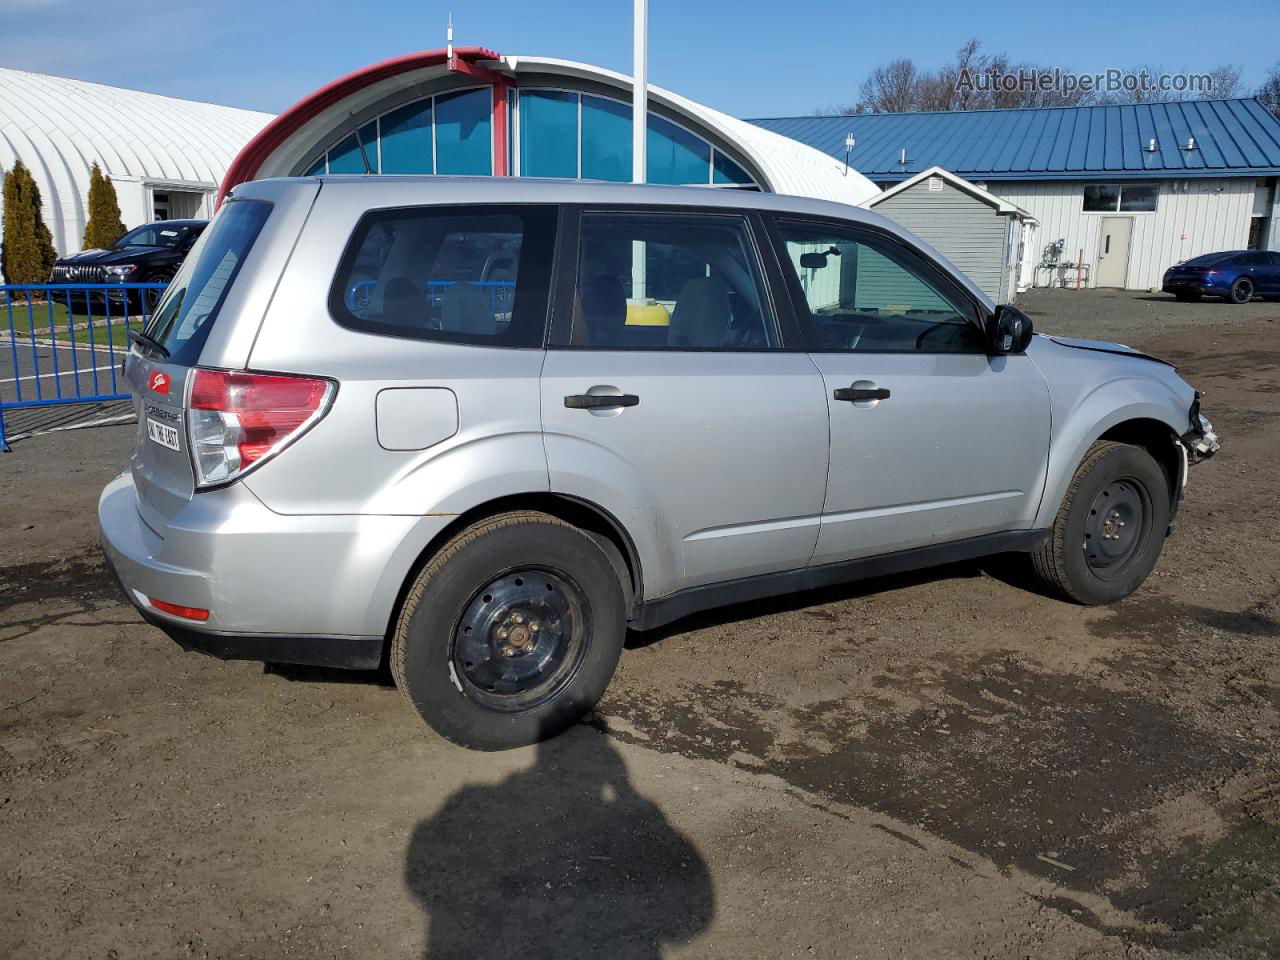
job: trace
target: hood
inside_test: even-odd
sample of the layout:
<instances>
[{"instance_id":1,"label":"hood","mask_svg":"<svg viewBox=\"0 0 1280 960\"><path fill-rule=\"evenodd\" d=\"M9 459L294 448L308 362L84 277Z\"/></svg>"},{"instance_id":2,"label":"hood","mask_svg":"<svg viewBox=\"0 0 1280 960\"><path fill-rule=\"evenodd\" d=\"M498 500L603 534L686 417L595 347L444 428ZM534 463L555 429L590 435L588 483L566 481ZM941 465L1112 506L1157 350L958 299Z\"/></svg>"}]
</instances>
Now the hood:
<instances>
[{"instance_id":1,"label":"hood","mask_svg":"<svg viewBox=\"0 0 1280 960\"><path fill-rule=\"evenodd\" d=\"M1125 345L1107 341L1066 337L1055 335L1039 333L1038 336L1063 346L1076 349L1133 357L1173 367L1174 365L1162 359L1143 353Z\"/></svg>"},{"instance_id":2,"label":"hood","mask_svg":"<svg viewBox=\"0 0 1280 960\"><path fill-rule=\"evenodd\" d=\"M106 250L96 249L86 250L74 255L62 258L55 262L59 265L106 265L126 263L130 263L142 258L149 257L168 248L148 246L132 246L118 250Z\"/></svg>"}]
</instances>

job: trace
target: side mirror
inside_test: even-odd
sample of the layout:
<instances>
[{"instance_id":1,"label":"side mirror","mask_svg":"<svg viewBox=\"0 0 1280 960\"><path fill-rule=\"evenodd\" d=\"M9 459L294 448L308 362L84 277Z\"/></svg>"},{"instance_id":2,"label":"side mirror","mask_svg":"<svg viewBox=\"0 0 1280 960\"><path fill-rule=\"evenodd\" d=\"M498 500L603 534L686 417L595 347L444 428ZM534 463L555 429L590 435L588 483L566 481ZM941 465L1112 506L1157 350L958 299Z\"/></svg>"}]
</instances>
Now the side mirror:
<instances>
[{"instance_id":1,"label":"side mirror","mask_svg":"<svg viewBox=\"0 0 1280 960\"><path fill-rule=\"evenodd\" d=\"M1019 354L1024 352L1030 343L1033 332L1033 325L1031 319L1019 309L1009 304L1000 304L990 318L987 325L988 343L992 352L996 354Z\"/></svg>"}]
</instances>

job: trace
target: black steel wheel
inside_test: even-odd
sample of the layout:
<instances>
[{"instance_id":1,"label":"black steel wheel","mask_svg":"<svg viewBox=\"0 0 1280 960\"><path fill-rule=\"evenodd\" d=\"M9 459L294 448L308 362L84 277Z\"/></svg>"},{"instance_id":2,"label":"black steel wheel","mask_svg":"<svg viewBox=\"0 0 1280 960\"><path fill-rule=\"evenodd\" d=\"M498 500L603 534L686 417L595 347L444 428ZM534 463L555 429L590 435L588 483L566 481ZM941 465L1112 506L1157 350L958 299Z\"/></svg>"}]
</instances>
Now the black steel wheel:
<instances>
[{"instance_id":1,"label":"black steel wheel","mask_svg":"<svg viewBox=\"0 0 1280 960\"><path fill-rule=\"evenodd\" d=\"M1254 287L1251 280L1244 277L1239 277L1232 285L1228 299L1231 303L1239 305L1247 303L1252 299L1254 292Z\"/></svg>"},{"instance_id":2,"label":"black steel wheel","mask_svg":"<svg viewBox=\"0 0 1280 960\"><path fill-rule=\"evenodd\" d=\"M625 636L626 602L619 569L598 542L582 530L546 514L522 511L493 516L462 531L433 555L409 587L392 637L391 665L398 687L426 722L445 738L464 746L492 750L521 746L552 737L577 721L598 702L614 672Z\"/></svg>"},{"instance_id":3,"label":"black steel wheel","mask_svg":"<svg viewBox=\"0 0 1280 960\"><path fill-rule=\"evenodd\" d=\"M1130 594L1143 583L1156 564L1168 529L1171 505L1171 482L1175 482L1144 448L1102 440L1091 447L1076 470L1048 536L1031 555L1033 570L1054 593L1083 604L1107 604Z\"/></svg>"},{"instance_id":4,"label":"black steel wheel","mask_svg":"<svg viewBox=\"0 0 1280 960\"><path fill-rule=\"evenodd\" d=\"M1141 481L1127 476L1109 483L1095 498L1085 521L1085 530L1082 545L1088 566L1099 579L1109 580L1123 574L1127 564L1142 545L1143 538L1151 533L1145 519L1150 513L1150 495Z\"/></svg>"},{"instance_id":5,"label":"black steel wheel","mask_svg":"<svg viewBox=\"0 0 1280 960\"><path fill-rule=\"evenodd\" d=\"M568 574L543 568L517 567L482 586L467 605L455 629L451 653L453 667L472 697L491 708L505 712L528 710L553 699L574 677L585 655L591 630L590 607L584 592Z\"/></svg>"}]
</instances>

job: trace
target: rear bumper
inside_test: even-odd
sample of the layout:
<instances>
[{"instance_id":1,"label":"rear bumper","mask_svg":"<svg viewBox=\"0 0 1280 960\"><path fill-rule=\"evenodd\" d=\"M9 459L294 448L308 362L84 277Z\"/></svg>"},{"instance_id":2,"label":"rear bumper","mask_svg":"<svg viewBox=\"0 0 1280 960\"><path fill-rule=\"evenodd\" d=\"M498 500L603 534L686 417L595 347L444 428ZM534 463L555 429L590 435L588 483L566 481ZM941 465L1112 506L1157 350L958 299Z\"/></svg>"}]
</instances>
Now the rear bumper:
<instances>
[{"instance_id":1,"label":"rear bumper","mask_svg":"<svg viewBox=\"0 0 1280 960\"><path fill-rule=\"evenodd\" d=\"M377 667L400 588L434 532L448 524L450 517L286 516L271 512L240 484L195 497L157 532L141 517L132 477L124 473L105 488L99 502L99 523L104 552L130 603L183 647L223 658L366 668ZM153 600L209 612L206 621L187 620L155 608Z\"/></svg>"},{"instance_id":2,"label":"rear bumper","mask_svg":"<svg viewBox=\"0 0 1280 960\"><path fill-rule=\"evenodd\" d=\"M1189 280L1168 280L1163 282L1162 291L1173 294L1184 293L1192 293L1202 295L1222 295L1223 291L1217 290L1213 287Z\"/></svg>"},{"instance_id":3,"label":"rear bumper","mask_svg":"<svg viewBox=\"0 0 1280 960\"><path fill-rule=\"evenodd\" d=\"M160 629L186 651L203 653L223 660L245 660L308 665L357 670L373 670L380 666L384 649L384 637L307 637L288 635L252 635L219 633L195 629L159 615L130 598L145 620Z\"/></svg>"}]
</instances>

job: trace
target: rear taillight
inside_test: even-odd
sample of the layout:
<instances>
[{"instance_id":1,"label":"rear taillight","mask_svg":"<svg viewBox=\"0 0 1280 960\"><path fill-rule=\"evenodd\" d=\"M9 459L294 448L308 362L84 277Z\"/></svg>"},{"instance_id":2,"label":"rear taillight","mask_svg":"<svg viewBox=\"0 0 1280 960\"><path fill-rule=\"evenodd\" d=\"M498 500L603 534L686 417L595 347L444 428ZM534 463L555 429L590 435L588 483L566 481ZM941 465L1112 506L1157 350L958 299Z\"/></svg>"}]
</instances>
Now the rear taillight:
<instances>
[{"instance_id":1,"label":"rear taillight","mask_svg":"<svg viewBox=\"0 0 1280 960\"><path fill-rule=\"evenodd\" d=\"M1218 273L1218 271L1211 269L1206 269L1201 272L1205 276L1216 276Z\"/></svg>"},{"instance_id":2,"label":"rear taillight","mask_svg":"<svg viewBox=\"0 0 1280 960\"><path fill-rule=\"evenodd\" d=\"M222 484L235 480L282 449L327 413L335 388L333 381L318 378L199 369L194 369L187 414L188 434L198 488Z\"/></svg>"}]
</instances>

